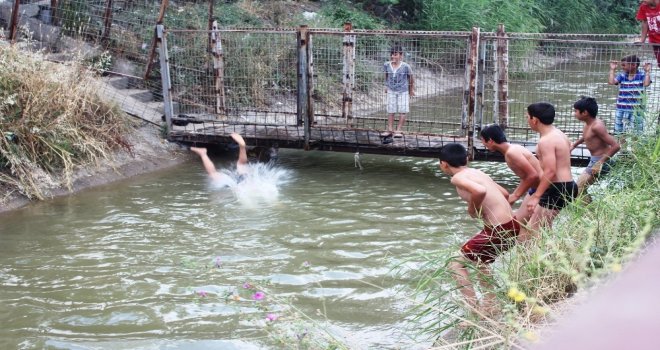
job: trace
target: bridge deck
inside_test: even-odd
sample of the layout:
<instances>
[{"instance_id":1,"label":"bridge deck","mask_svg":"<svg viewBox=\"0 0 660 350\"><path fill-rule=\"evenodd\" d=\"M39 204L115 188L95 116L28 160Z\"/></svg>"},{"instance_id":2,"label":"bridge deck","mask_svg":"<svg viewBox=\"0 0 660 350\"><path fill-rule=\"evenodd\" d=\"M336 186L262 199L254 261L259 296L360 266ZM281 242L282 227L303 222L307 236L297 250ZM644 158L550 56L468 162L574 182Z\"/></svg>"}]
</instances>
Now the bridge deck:
<instances>
[{"instance_id":1,"label":"bridge deck","mask_svg":"<svg viewBox=\"0 0 660 350\"><path fill-rule=\"evenodd\" d=\"M437 157L438 151L443 145L453 142L460 143L467 147L467 137L461 136L418 133L405 132L401 138L392 138L390 143L386 143L378 130L319 126L311 126L308 147L305 146L304 126L286 125L260 125L205 122L198 124L191 124L175 127L169 134L169 140L188 144L203 144L208 145L229 144L233 142L230 136L231 132L237 132L244 137L248 146L269 147L275 144L282 148L290 148L344 152L358 152L371 154L400 155L432 158ZM503 157L485 149L479 140L474 140L475 160L496 161L503 161ZM584 148L577 148L572 155L572 163L576 166L585 165L589 158L589 152ZM528 141L522 142L512 140L511 142L523 145L534 151L536 144Z\"/></svg>"}]
</instances>

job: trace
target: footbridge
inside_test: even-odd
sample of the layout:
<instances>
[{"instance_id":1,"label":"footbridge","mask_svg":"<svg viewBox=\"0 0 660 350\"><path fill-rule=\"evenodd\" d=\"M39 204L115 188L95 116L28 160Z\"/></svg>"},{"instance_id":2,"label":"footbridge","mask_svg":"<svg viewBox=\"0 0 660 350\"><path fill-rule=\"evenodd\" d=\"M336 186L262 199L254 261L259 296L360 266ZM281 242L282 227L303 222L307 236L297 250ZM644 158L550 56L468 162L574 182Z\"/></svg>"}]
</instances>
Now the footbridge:
<instances>
[{"instance_id":1,"label":"footbridge","mask_svg":"<svg viewBox=\"0 0 660 350\"><path fill-rule=\"evenodd\" d=\"M450 141L464 143L474 160L502 160L484 149L477 138L483 125L497 123L505 129L509 141L534 149L539 136L527 127L525 111L529 104L543 100L554 104L557 111L555 125L574 140L581 134L582 124L573 117L572 103L583 95L595 97L601 106L599 115L612 131L617 87L607 84L611 61L620 61L623 56L636 55L644 63L653 62L652 80L657 81L657 70L652 46L635 44L636 36L627 35L507 33L502 26L495 32L486 32L478 28L465 32L395 31L357 30L348 22L341 29L287 28L220 28L213 20L214 2L208 2L208 21L191 21L182 29L166 14L182 10L165 0L158 2L61 0L57 1L15 1L11 7L10 40L19 40L19 24L33 27L34 37L55 60L67 60L60 52L78 51L107 74L105 88L98 90L101 96L115 101L127 113L162 126L168 140L190 144L220 145L231 143L230 132L239 132L253 147L283 147L316 150L435 157L439 148ZM415 87L401 138L384 138L380 135L387 130L386 94L383 69L394 45L403 48L403 59L412 69ZM655 82L646 91L646 111L659 111L657 87ZM582 164L590 156L584 147L572 153L574 164ZM647 131L656 128L657 119L646 112Z\"/></svg>"}]
</instances>

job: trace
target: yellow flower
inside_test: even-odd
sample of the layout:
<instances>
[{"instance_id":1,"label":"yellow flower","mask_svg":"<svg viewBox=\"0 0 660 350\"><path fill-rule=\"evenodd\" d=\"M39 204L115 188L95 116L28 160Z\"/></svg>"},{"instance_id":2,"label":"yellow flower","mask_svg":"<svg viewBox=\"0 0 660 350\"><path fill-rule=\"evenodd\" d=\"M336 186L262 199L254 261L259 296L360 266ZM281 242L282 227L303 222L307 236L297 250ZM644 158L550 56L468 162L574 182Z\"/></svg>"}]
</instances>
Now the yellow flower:
<instances>
[{"instance_id":1,"label":"yellow flower","mask_svg":"<svg viewBox=\"0 0 660 350\"><path fill-rule=\"evenodd\" d=\"M511 287L508 292L507 296L516 302L521 302L525 300L526 296L524 292L522 292L516 288L515 287Z\"/></svg>"},{"instance_id":2,"label":"yellow flower","mask_svg":"<svg viewBox=\"0 0 660 350\"><path fill-rule=\"evenodd\" d=\"M236 295L233 295L232 297L234 301L239 301L241 300L240 296Z\"/></svg>"},{"instance_id":3,"label":"yellow flower","mask_svg":"<svg viewBox=\"0 0 660 350\"><path fill-rule=\"evenodd\" d=\"M620 264L616 263L611 265L611 270L616 273L620 272L622 268L622 266Z\"/></svg>"},{"instance_id":4,"label":"yellow flower","mask_svg":"<svg viewBox=\"0 0 660 350\"><path fill-rule=\"evenodd\" d=\"M526 331L523 336L524 336L524 338L531 342L538 342L539 340L539 338L537 334L531 331Z\"/></svg>"}]
</instances>

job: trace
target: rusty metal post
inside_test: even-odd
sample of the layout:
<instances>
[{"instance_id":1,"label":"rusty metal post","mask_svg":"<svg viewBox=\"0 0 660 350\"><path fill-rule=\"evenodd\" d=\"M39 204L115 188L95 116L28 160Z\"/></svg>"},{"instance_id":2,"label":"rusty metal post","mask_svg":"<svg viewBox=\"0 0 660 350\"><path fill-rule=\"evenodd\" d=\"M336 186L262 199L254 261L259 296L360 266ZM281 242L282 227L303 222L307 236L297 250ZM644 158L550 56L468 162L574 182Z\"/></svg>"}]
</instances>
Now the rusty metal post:
<instances>
[{"instance_id":1,"label":"rusty metal post","mask_svg":"<svg viewBox=\"0 0 660 350\"><path fill-rule=\"evenodd\" d=\"M498 108L499 124L502 129L506 129L508 125L509 112L508 95L509 82L508 77L509 64L508 49L509 41L503 24L499 24L497 32L497 68L498 72L497 83L498 94L497 98L498 102Z\"/></svg>"},{"instance_id":2,"label":"rusty metal post","mask_svg":"<svg viewBox=\"0 0 660 350\"><path fill-rule=\"evenodd\" d=\"M59 25L58 14L57 10L58 2L57 0L51 0L50 2L51 20L51 24L55 26Z\"/></svg>"},{"instance_id":3,"label":"rusty metal post","mask_svg":"<svg viewBox=\"0 0 660 350\"><path fill-rule=\"evenodd\" d=\"M226 116L226 102L224 84L224 54L220 34L217 21L212 22L211 43L212 43L211 50L213 58L216 100L216 107L215 111L218 116Z\"/></svg>"},{"instance_id":4,"label":"rusty metal post","mask_svg":"<svg viewBox=\"0 0 660 350\"><path fill-rule=\"evenodd\" d=\"M342 100L342 116L345 120L346 124L349 124L349 119L353 119L353 95L355 83L355 53L356 35L345 34L343 38L343 68L342 81L343 85ZM346 22L343 27L344 32L348 33L352 32L352 23Z\"/></svg>"},{"instance_id":5,"label":"rusty metal post","mask_svg":"<svg viewBox=\"0 0 660 350\"><path fill-rule=\"evenodd\" d=\"M113 0L107 0L106 5L106 7L104 15L104 30L102 35L101 42L105 45L107 45L109 40L111 28L112 27L113 9Z\"/></svg>"},{"instance_id":6,"label":"rusty metal post","mask_svg":"<svg viewBox=\"0 0 660 350\"><path fill-rule=\"evenodd\" d=\"M14 0L14 2L10 23L9 39L12 44L15 43L17 34L18 22L18 16L19 10L20 0Z\"/></svg>"},{"instance_id":7,"label":"rusty metal post","mask_svg":"<svg viewBox=\"0 0 660 350\"><path fill-rule=\"evenodd\" d=\"M297 83L298 87L297 92L297 124L304 127L304 148L309 150L309 130L310 130L308 110L308 97L309 93L308 86L308 53L307 48L309 37L309 28L305 25L301 25L297 32L297 54L298 58L297 63Z\"/></svg>"},{"instance_id":8,"label":"rusty metal post","mask_svg":"<svg viewBox=\"0 0 660 350\"><path fill-rule=\"evenodd\" d=\"M169 134L172 128L173 109L172 96L172 86L170 78L169 61L167 43L165 30L163 24L156 25L156 38L160 47L159 57L161 78L162 85L163 101L167 132Z\"/></svg>"},{"instance_id":9,"label":"rusty metal post","mask_svg":"<svg viewBox=\"0 0 660 350\"><path fill-rule=\"evenodd\" d=\"M313 98L314 84L314 78L313 55L313 35L310 33L308 37L306 55L307 53L307 91L308 89L307 100L308 130L308 132L311 130L311 126L315 124L314 102Z\"/></svg>"},{"instance_id":10,"label":"rusty metal post","mask_svg":"<svg viewBox=\"0 0 660 350\"><path fill-rule=\"evenodd\" d=\"M213 48L213 40L211 31L214 30L214 24L217 28L218 27L217 23L218 22L213 20L214 10L214 0L210 0L212 1L209 1L208 22L207 30L209 31L208 44L207 52L212 52Z\"/></svg>"},{"instance_id":11,"label":"rusty metal post","mask_svg":"<svg viewBox=\"0 0 660 350\"><path fill-rule=\"evenodd\" d=\"M474 158L474 141L475 119L476 95L476 90L478 54L480 34L480 28L476 27L473 27L470 39L470 50L468 60L468 66L465 68L469 69L469 76L467 110L467 145L468 159L473 160Z\"/></svg>"},{"instance_id":12,"label":"rusty metal post","mask_svg":"<svg viewBox=\"0 0 660 350\"><path fill-rule=\"evenodd\" d=\"M149 79L150 74L153 66L153 62L155 55L157 47L158 41L157 37L158 37L157 29L155 29L150 51L146 64L145 72L144 77L145 80ZM156 25L162 25L164 17L169 1L167 0L162 0L158 17L156 21Z\"/></svg>"}]
</instances>

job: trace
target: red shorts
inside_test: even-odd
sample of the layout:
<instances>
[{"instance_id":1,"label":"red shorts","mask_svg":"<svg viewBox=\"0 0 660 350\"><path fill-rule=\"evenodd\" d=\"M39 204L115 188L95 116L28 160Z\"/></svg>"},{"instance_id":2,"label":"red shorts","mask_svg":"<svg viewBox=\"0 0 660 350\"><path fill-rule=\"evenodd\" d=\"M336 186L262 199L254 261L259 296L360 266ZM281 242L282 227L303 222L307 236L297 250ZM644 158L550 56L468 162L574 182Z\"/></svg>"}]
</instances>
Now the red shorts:
<instances>
[{"instance_id":1,"label":"red shorts","mask_svg":"<svg viewBox=\"0 0 660 350\"><path fill-rule=\"evenodd\" d=\"M520 226L519 222L515 220L493 227L489 227L485 226L483 230L478 233L461 247L461 251L464 256L470 260L479 263L492 263L499 254L506 251L513 246L520 231Z\"/></svg>"}]
</instances>

